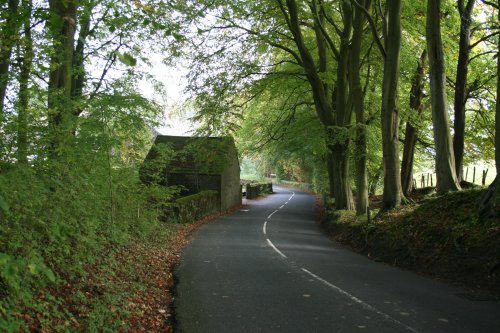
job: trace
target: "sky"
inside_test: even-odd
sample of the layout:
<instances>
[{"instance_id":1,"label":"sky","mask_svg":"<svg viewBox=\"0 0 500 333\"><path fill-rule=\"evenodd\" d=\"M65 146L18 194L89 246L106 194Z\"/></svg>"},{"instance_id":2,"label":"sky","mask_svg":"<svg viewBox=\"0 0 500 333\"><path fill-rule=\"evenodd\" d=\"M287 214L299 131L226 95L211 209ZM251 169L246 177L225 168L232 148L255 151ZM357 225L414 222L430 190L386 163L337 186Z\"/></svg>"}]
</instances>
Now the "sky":
<instances>
[{"instance_id":1,"label":"sky","mask_svg":"<svg viewBox=\"0 0 500 333\"><path fill-rule=\"evenodd\" d=\"M184 104L186 97L183 93L186 79L183 77L187 72L186 68L178 67L168 66L161 62L161 57L154 54L151 60L153 64L151 67L141 66L141 69L146 71L150 74L157 80L163 83L166 91L166 95L162 96L154 94L151 83L145 80L141 83L140 87L141 92L145 97L153 99L157 102L164 106L163 126L154 129L161 135L189 136L191 131L195 129L189 119L193 115L192 111L188 111Z\"/></svg>"}]
</instances>

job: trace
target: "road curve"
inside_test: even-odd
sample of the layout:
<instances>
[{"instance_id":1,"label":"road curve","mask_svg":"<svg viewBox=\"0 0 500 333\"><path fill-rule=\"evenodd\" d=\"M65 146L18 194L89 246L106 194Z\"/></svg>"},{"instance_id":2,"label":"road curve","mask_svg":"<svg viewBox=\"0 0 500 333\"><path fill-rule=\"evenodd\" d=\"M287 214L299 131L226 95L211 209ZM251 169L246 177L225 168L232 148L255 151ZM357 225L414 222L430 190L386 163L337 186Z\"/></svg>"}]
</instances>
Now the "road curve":
<instances>
[{"instance_id":1,"label":"road curve","mask_svg":"<svg viewBox=\"0 0 500 333\"><path fill-rule=\"evenodd\" d=\"M444 284L373 261L345 249L322 234L315 223L315 198L309 194L276 187L275 193L264 199L249 201L248 207L200 228L182 254L181 263L176 271L178 281L175 305L178 332L185 333L206 332L384 332L500 332L500 302L488 301L471 301L458 295L466 293L462 289Z\"/></svg>"}]
</instances>

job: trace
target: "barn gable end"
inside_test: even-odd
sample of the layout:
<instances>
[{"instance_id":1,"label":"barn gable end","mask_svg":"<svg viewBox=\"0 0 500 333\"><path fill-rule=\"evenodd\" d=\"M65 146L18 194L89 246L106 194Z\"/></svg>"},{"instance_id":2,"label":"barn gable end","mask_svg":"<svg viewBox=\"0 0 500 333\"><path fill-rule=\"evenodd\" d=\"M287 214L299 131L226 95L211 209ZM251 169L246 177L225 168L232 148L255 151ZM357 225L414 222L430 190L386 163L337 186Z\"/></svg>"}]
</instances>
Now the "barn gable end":
<instances>
[{"instance_id":1,"label":"barn gable end","mask_svg":"<svg viewBox=\"0 0 500 333\"><path fill-rule=\"evenodd\" d=\"M191 194L206 190L218 190L221 197L221 210L225 210L241 204L240 171L238 156L234 142L231 137L186 137L158 135L152 147L147 156L141 172L141 179L147 183L153 182L168 186L181 185Z\"/></svg>"}]
</instances>

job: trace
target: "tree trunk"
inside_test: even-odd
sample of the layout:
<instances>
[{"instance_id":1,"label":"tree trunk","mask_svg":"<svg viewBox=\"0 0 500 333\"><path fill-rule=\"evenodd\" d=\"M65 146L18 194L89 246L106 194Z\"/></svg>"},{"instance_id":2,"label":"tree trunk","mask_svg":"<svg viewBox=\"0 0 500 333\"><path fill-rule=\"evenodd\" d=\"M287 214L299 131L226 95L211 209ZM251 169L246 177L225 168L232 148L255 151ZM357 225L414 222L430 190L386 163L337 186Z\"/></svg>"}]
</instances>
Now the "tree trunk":
<instances>
[{"instance_id":1,"label":"tree trunk","mask_svg":"<svg viewBox=\"0 0 500 333\"><path fill-rule=\"evenodd\" d=\"M327 137L328 157L331 158L328 165L329 169L329 175L330 191L335 201L335 209L354 210L354 204L350 182L349 173L349 138L345 138L342 134L338 135L332 134L332 129L341 129L341 133L344 127L331 126L327 131L330 134Z\"/></svg>"},{"instance_id":2,"label":"tree trunk","mask_svg":"<svg viewBox=\"0 0 500 333\"><path fill-rule=\"evenodd\" d=\"M32 0L23 0L23 6L26 11L26 15L24 25L24 36L23 43L24 47L23 54L18 56L21 60L19 79L19 99L17 111L18 111L17 150L17 157L18 163L27 164L28 148L28 118L29 96L29 79L32 67L33 53L33 43L31 35L31 20Z\"/></svg>"},{"instance_id":3,"label":"tree trunk","mask_svg":"<svg viewBox=\"0 0 500 333\"><path fill-rule=\"evenodd\" d=\"M327 149L326 157L327 165L328 180L329 190L329 196L334 199L334 174L333 170L334 166L334 158L332 153L330 149L328 148ZM328 147L328 141L327 143L326 141L326 146Z\"/></svg>"},{"instance_id":4,"label":"tree trunk","mask_svg":"<svg viewBox=\"0 0 500 333\"><path fill-rule=\"evenodd\" d=\"M8 0L8 11L1 15L6 17L1 33L0 62L0 124L3 124L5 99L9 78L9 73L11 57L13 48L16 42L16 34L17 36L20 21L18 16L19 0Z\"/></svg>"},{"instance_id":5,"label":"tree trunk","mask_svg":"<svg viewBox=\"0 0 500 333\"><path fill-rule=\"evenodd\" d=\"M417 138L417 129L413 126L410 120L406 122L405 142L404 140L403 156L401 170L401 180L403 193L405 196L409 196L413 189L413 175L414 155ZM410 108L416 112L417 118L419 121L424 108L422 101L424 97L425 67L425 62L427 55L426 49L424 50L418 62L416 71L413 77L410 95Z\"/></svg>"},{"instance_id":6,"label":"tree trunk","mask_svg":"<svg viewBox=\"0 0 500 333\"><path fill-rule=\"evenodd\" d=\"M327 161L327 165L329 196L334 199L335 195L335 160L333 152L330 148L329 143L329 131L328 126L332 125L333 119L327 119L330 117L324 117L325 114L333 114L333 110L321 110L321 103L315 101L317 114L321 121L325 127L325 142L327 149L326 157ZM311 8L316 13L318 22L314 27L316 40L318 46L319 72L323 74L327 73L329 68L328 64L327 49L326 42L323 33L318 25L324 23L324 17L323 12L316 7ZM328 84L325 83L321 84L326 100L333 99L333 96L329 96L329 90L331 89ZM310 83L313 88L315 84L315 80L311 75ZM333 101L332 104L328 104L327 107L331 107L333 105Z\"/></svg>"},{"instance_id":7,"label":"tree trunk","mask_svg":"<svg viewBox=\"0 0 500 333\"><path fill-rule=\"evenodd\" d=\"M500 103L497 102L495 110L495 160L497 176L494 181L490 186L489 189L483 198L479 206L479 214L488 217L500 217ZM497 78L500 78L500 37L497 43ZM500 98L500 79L497 79L496 96L498 101ZM497 0L497 6L498 14L497 21L500 25L500 0Z\"/></svg>"},{"instance_id":8,"label":"tree trunk","mask_svg":"<svg viewBox=\"0 0 500 333\"><path fill-rule=\"evenodd\" d=\"M452 190L459 190L460 186L456 177L454 156L449 124L448 105L445 87L445 73L443 47L441 38L440 19L440 12L441 0L428 0L426 29L427 41L427 46L429 54L431 97L433 126L436 154L435 160L436 166L437 188L438 193L443 193Z\"/></svg>"},{"instance_id":9,"label":"tree trunk","mask_svg":"<svg viewBox=\"0 0 500 333\"><path fill-rule=\"evenodd\" d=\"M51 132L50 143L50 150L53 157L61 155L64 142L71 136L74 125L75 118L71 99L72 90L73 70L74 40L76 29L76 16L77 0L49 0L49 7L52 17L49 27L53 40L53 46L55 53L51 59L51 71L49 79L48 96L48 115L49 125Z\"/></svg>"},{"instance_id":10,"label":"tree trunk","mask_svg":"<svg viewBox=\"0 0 500 333\"><path fill-rule=\"evenodd\" d=\"M384 171L384 165L383 160L382 162L378 168L377 169L375 173L371 178L370 188L369 191L369 195L372 196L376 195L376 193L380 179L381 176Z\"/></svg>"},{"instance_id":11,"label":"tree trunk","mask_svg":"<svg viewBox=\"0 0 500 333\"><path fill-rule=\"evenodd\" d=\"M319 119L326 129L327 133L326 139L329 151L327 155L330 190L334 194L336 209L354 209L350 186L348 168L348 159L349 138L345 141L343 137L331 136L332 132L336 133L338 129L346 129L345 126L350 124L350 110L347 106L348 83L347 78L347 60L350 31L343 31L343 42L340 53L344 52L347 56L338 58L337 83L337 92L332 95L332 87L320 75L313 57L307 47L302 34L298 8L295 0L286 0L286 4L289 14L289 27L300 55L300 61L311 88L316 111ZM320 69L320 74L327 73L326 49L324 48L325 32L320 28L321 22L321 8L317 8L318 3L312 2L311 8L315 22L315 29ZM348 10L351 5L345 1L342 6L344 10ZM351 21L351 14L343 16L345 20ZM351 29L351 22L343 29ZM336 101L336 108L333 104L334 97Z\"/></svg>"},{"instance_id":12,"label":"tree trunk","mask_svg":"<svg viewBox=\"0 0 500 333\"><path fill-rule=\"evenodd\" d=\"M496 186L493 195L493 200L491 205L491 209L490 216L500 216L500 186L499 182L500 168L500 103L497 102L495 111L495 156L496 170L497 174L495 182ZM497 86L496 93L497 101L500 100L500 39L499 37L497 48ZM500 23L500 0L497 1L498 8L498 23Z\"/></svg>"},{"instance_id":13,"label":"tree trunk","mask_svg":"<svg viewBox=\"0 0 500 333\"><path fill-rule=\"evenodd\" d=\"M350 51L349 46L352 28L352 13L350 3L344 2L342 6L343 12L343 21L344 29L341 34L339 55L337 61L337 77L336 86L335 114L333 130L333 134L330 140L330 148L332 151L334 159L334 189L336 209L343 209L350 210L354 209L354 205L350 183L349 170L349 156L350 138L347 128L351 123L351 118L352 110L349 104L349 82L348 78L349 66L349 59Z\"/></svg>"},{"instance_id":14,"label":"tree trunk","mask_svg":"<svg viewBox=\"0 0 500 333\"><path fill-rule=\"evenodd\" d=\"M84 53L87 41L90 31L90 18L95 5L91 3L84 9L79 21L80 25L80 29L75 49L73 55L71 96L73 101L78 105L81 105L78 102L82 97L86 79L86 73L84 65ZM79 106L74 109L74 114L77 118L82 113L83 109Z\"/></svg>"},{"instance_id":15,"label":"tree trunk","mask_svg":"<svg viewBox=\"0 0 500 333\"><path fill-rule=\"evenodd\" d=\"M466 7L463 0L458 0L457 3L461 22L460 27L459 50L455 88L454 105L454 129L453 146L457 179L460 183L463 177L464 133L465 135L465 108L467 100L467 85L468 65L470 50L471 17L475 0L468 0Z\"/></svg>"},{"instance_id":16,"label":"tree trunk","mask_svg":"<svg viewBox=\"0 0 500 333\"><path fill-rule=\"evenodd\" d=\"M348 154L349 152L348 145L342 144L334 144L329 146L329 150L331 151L333 160L333 189L336 209L352 210L354 209L354 205L350 183L348 175L349 175L349 161Z\"/></svg>"},{"instance_id":17,"label":"tree trunk","mask_svg":"<svg viewBox=\"0 0 500 333\"><path fill-rule=\"evenodd\" d=\"M355 157L354 155L356 170L356 190L357 194L356 207L357 214L366 214L368 209L368 193L366 159L367 152L366 141L366 127L364 113L364 96L360 78L361 54L361 49L363 33L363 28L365 20L364 14L360 8L354 7L353 34L351 42L349 71L350 77L349 83L350 85L350 98L356 119ZM370 5L370 0L360 0L360 5L367 9Z\"/></svg>"},{"instance_id":18,"label":"tree trunk","mask_svg":"<svg viewBox=\"0 0 500 333\"><path fill-rule=\"evenodd\" d=\"M387 5L387 14L388 20L386 41L385 42L386 56L384 60L384 67L381 120L382 134L384 169L384 190L383 195L382 210L386 210L398 207L401 203L403 197L401 185L400 172L398 128L399 124L398 95L398 91L400 71L401 23L400 25L401 0L388 0Z\"/></svg>"}]
</instances>

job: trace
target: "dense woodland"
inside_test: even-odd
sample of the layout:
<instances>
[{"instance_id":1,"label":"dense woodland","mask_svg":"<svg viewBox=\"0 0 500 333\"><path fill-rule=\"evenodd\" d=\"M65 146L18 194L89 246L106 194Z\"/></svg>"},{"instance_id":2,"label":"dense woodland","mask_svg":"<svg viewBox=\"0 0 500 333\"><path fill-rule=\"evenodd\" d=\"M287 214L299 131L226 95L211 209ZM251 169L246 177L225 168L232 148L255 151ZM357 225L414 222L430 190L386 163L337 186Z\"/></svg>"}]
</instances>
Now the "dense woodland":
<instances>
[{"instance_id":1,"label":"dense woodland","mask_svg":"<svg viewBox=\"0 0 500 333\"><path fill-rule=\"evenodd\" d=\"M442 193L459 190L465 164L480 160L493 161L497 64L497 4L485 1L440 1L403 3L399 1L308 1L271 1L257 4L243 1L229 4L209 1L193 4L192 13L206 6L214 11L194 18L197 29L189 52L194 57L189 87L199 107L198 117L209 131L235 131L249 153L256 149L272 163L278 163L301 178L326 188L338 209L356 209L359 214L367 213L368 193L380 187L383 194L383 209L392 209L405 202L414 187L412 175L415 163L432 167L437 175L437 192Z\"/></svg>"},{"instance_id":2,"label":"dense woodland","mask_svg":"<svg viewBox=\"0 0 500 333\"><path fill-rule=\"evenodd\" d=\"M494 136L500 125L500 106L495 102L500 91L499 22L500 1L466 0L347 0L179 1L145 0L123 1L99 0L1 0L0 21L0 332L47 328L54 330L116 331L129 324L121 319L131 312L115 310L127 297L125 290L102 290L92 305L81 303L95 267L109 267L118 250L133 242L144 242L162 227L158 217L164 204L175 194L175 189L141 184L137 171L151 143L154 128L162 121L162 105L141 95L138 85L146 79L161 93L163 87L143 70L156 54L173 66L181 62L188 67L186 108L194 108L200 135L234 135L243 156L280 175L313 184L315 191L329 197L337 210L355 210L360 216L369 212L369 194L382 193L382 211L388 211L408 202L414 186L413 175L417 166L434 169L438 195L467 187L463 171L466 165L480 161L491 162L500 174L500 136ZM500 215L500 187L493 183L478 209L485 216ZM109 284L117 278L115 273L110 273Z\"/></svg>"}]
</instances>

